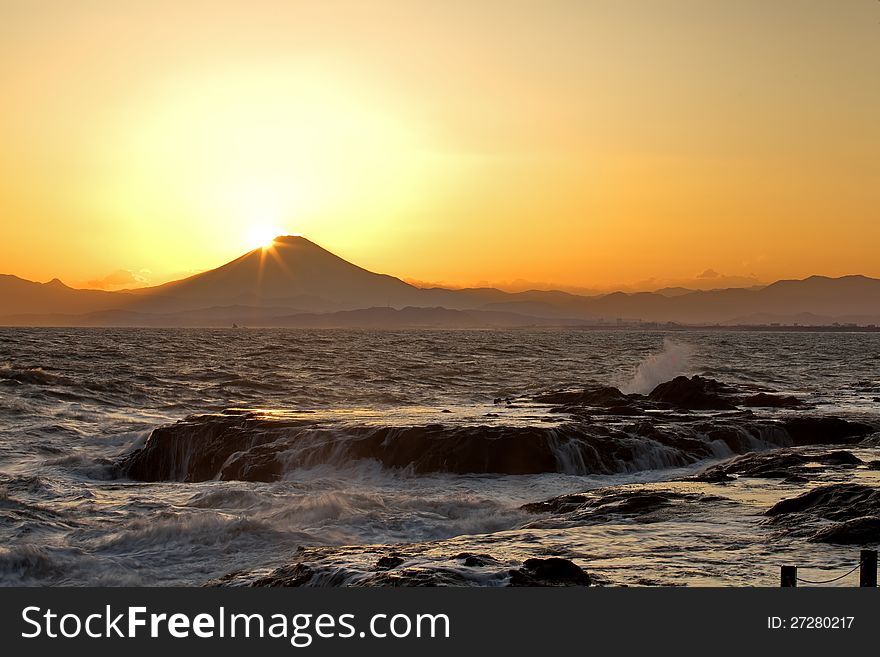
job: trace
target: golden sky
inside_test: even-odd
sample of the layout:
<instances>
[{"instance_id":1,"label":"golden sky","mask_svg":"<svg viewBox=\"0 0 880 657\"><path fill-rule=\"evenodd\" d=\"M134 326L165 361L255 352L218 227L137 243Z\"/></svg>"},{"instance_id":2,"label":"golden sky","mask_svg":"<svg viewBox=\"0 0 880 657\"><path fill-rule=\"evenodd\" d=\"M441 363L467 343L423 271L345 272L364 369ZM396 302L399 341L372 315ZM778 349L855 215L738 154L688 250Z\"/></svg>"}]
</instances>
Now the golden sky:
<instances>
[{"instance_id":1,"label":"golden sky","mask_svg":"<svg viewBox=\"0 0 880 657\"><path fill-rule=\"evenodd\" d=\"M69 284L117 287L166 280L223 264L272 233L298 233L367 268L416 280L453 284L535 282L569 287L604 288L733 277L764 281L815 274L880 273L880 4L875 0L739 0L724 2L697 0L271 1L0 0L0 271L42 281L57 276Z\"/></svg>"}]
</instances>

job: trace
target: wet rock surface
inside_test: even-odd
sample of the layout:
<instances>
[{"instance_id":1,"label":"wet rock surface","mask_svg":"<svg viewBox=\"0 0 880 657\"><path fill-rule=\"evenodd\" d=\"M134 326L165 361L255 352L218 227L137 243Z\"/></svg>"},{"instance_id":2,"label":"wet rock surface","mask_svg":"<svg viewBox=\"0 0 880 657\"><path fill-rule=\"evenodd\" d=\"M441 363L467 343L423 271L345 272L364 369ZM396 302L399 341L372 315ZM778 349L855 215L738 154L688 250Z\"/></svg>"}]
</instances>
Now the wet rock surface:
<instances>
[{"instance_id":1,"label":"wet rock surface","mask_svg":"<svg viewBox=\"0 0 880 657\"><path fill-rule=\"evenodd\" d=\"M491 566L499 563L499 561L490 555L486 554L461 553L455 557L455 559L461 561L465 567L478 567Z\"/></svg>"},{"instance_id":2,"label":"wet rock surface","mask_svg":"<svg viewBox=\"0 0 880 657\"><path fill-rule=\"evenodd\" d=\"M799 446L829 444L857 444L865 437L870 435L876 430L873 426L866 423L841 419L837 417L807 416L799 415L785 419L783 426L790 436L794 445Z\"/></svg>"},{"instance_id":3,"label":"wet rock surface","mask_svg":"<svg viewBox=\"0 0 880 657\"><path fill-rule=\"evenodd\" d=\"M625 518L639 522L659 522L688 511L687 506L722 502L725 499L719 496L670 490L654 489L645 490L633 487L626 488L602 489L579 494L562 496L541 502L527 504L520 508L530 513L548 513L564 517L567 521L580 524L589 523L598 523Z\"/></svg>"},{"instance_id":4,"label":"wet rock surface","mask_svg":"<svg viewBox=\"0 0 880 657\"><path fill-rule=\"evenodd\" d=\"M866 545L880 542L880 489L856 483L841 483L818 487L795 497L782 500L766 511L770 524L784 528L791 534L809 536L809 540L816 542L852 545Z\"/></svg>"},{"instance_id":5,"label":"wet rock surface","mask_svg":"<svg viewBox=\"0 0 880 657\"><path fill-rule=\"evenodd\" d=\"M258 587L296 587L305 586L312 578L315 572L306 564L300 563L296 563L289 566L283 566L277 569L267 576L261 577L252 582L251 586Z\"/></svg>"},{"instance_id":6,"label":"wet rock surface","mask_svg":"<svg viewBox=\"0 0 880 657\"><path fill-rule=\"evenodd\" d=\"M769 408L802 408L807 405L796 397L775 395L761 392L753 395L744 397L739 404L746 407Z\"/></svg>"},{"instance_id":7,"label":"wet rock surface","mask_svg":"<svg viewBox=\"0 0 880 657\"><path fill-rule=\"evenodd\" d=\"M795 452L788 449L764 453L751 453L711 467L689 478L689 480L713 483L720 483L733 480L732 475L757 478L782 479L790 479L799 478L806 482L809 472L815 472L816 466L854 466L862 464L862 460L850 452L846 451L814 452Z\"/></svg>"},{"instance_id":8,"label":"wet rock surface","mask_svg":"<svg viewBox=\"0 0 880 657\"><path fill-rule=\"evenodd\" d=\"M774 421L720 422L716 424L661 424L645 420L622 425L580 420L538 426L471 425L467 426L434 425L399 427L348 426L344 427L288 425L254 416L229 418L222 414L189 420L154 431L143 448L123 459L116 468L120 475L144 481L193 481L218 480L277 481L288 471L325 464L342 464L370 458L388 469L409 469L417 473L444 472L463 474L531 474L555 472L607 474L653 468L682 466L717 455L718 443L734 453L757 449L768 449L785 443L787 437Z\"/></svg>"},{"instance_id":9,"label":"wet rock surface","mask_svg":"<svg viewBox=\"0 0 880 657\"><path fill-rule=\"evenodd\" d=\"M393 556L394 565L386 564L365 570L350 566L338 566L339 562L350 559L351 555L366 552L363 556L369 556L370 547L334 548L310 548L300 551L296 561L259 575L238 572L208 583L214 586L287 587L320 586L387 587L484 586L488 583L495 586L531 587L586 586L603 582L602 578L592 579L588 572L568 558L553 556L527 558L520 562L499 560L489 554L461 553L452 557L433 556L426 564L424 550L432 546L409 545L404 547L404 554ZM388 559L388 554L378 560Z\"/></svg>"},{"instance_id":10,"label":"wet rock surface","mask_svg":"<svg viewBox=\"0 0 880 657\"><path fill-rule=\"evenodd\" d=\"M568 559L552 557L544 559L527 559L521 568L510 571L510 587L562 586L590 586L591 579L588 573Z\"/></svg>"},{"instance_id":11,"label":"wet rock surface","mask_svg":"<svg viewBox=\"0 0 880 657\"><path fill-rule=\"evenodd\" d=\"M564 391L548 393L536 396L534 400L540 403L566 407L577 406L616 407L627 407L642 396L638 395L626 395L617 388L609 386L604 386L595 388L578 391Z\"/></svg>"},{"instance_id":12,"label":"wet rock surface","mask_svg":"<svg viewBox=\"0 0 880 657\"><path fill-rule=\"evenodd\" d=\"M847 545L864 545L880 543L880 516L866 516L845 521L818 531L810 540L818 542Z\"/></svg>"},{"instance_id":13,"label":"wet rock surface","mask_svg":"<svg viewBox=\"0 0 880 657\"><path fill-rule=\"evenodd\" d=\"M404 559L400 556L395 554L384 556L377 561L375 568L378 571L383 571L390 570L399 566L404 563Z\"/></svg>"},{"instance_id":14,"label":"wet rock surface","mask_svg":"<svg viewBox=\"0 0 880 657\"><path fill-rule=\"evenodd\" d=\"M843 521L871 515L880 515L880 489L855 483L844 483L817 487L796 497L782 500L769 509L765 514L770 517L779 517L787 522L792 514L802 514L812 516L813 518L837 521Z\"/></svg>"},{"instance_id":15,"label":"wet rock surface","mask_svg":"<svg viewBox=\"0 0 880 657\"><path fill-rule=\"evenodd\" d=\"M731 387L713 379L696 376L690 378L683 376L678 376L670 381L658 385L648 396L651 400L666 403L678 408L693 410L736 410L736 405L730 397L734 391Z\"/></svg>"}]
</instances>

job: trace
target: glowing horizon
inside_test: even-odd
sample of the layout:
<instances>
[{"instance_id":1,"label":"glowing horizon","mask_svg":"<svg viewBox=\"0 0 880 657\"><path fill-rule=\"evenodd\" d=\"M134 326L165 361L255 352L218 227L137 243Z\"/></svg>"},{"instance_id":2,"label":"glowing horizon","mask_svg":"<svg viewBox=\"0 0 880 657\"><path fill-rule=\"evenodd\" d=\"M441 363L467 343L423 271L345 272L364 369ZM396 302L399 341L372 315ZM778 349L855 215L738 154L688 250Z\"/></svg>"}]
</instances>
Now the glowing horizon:
<instances>
[{"instance_id":1,"label":"glowing horizon","mask_svg":"<svg viewBox=\"0 0 880 657\"><path fill-rule=\"evenodd\" d=\"M880 42L876 30L880 5L865 0L806 6L793 0L710 4L691 0L662 3L485 2L475 6L396 1L276 2L93 2L24 4L0 8L0 209L4 218L0 273L106 289L152 285L211 269L292 230L364 268L427 284L596 289L752 284L805 276L860 274L878 277L880 181Z\"/></svg>"}]
</instances>

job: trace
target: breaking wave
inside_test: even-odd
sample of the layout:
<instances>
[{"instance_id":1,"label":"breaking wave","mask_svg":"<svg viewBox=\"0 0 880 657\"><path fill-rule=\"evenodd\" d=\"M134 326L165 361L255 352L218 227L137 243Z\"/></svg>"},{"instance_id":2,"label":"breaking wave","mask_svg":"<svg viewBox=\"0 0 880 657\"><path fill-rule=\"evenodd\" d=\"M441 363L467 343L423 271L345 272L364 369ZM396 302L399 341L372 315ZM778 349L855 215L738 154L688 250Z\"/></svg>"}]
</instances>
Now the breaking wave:
<instances>
[{"instance_id":1,"label":"breaking wave","mask_svg":"<svg viewBox=\"0 0 880 657\"><path fill-rule=\"evenodd\" d=\"M679 342L668 337L664 338L662 351L649 355L638 367L632 378L622 389L624 393L633 393L646 394L650 392L658 385L686 372L690 360L694 353L693 347L687 343Z\"/></svg>"}]
</instances>

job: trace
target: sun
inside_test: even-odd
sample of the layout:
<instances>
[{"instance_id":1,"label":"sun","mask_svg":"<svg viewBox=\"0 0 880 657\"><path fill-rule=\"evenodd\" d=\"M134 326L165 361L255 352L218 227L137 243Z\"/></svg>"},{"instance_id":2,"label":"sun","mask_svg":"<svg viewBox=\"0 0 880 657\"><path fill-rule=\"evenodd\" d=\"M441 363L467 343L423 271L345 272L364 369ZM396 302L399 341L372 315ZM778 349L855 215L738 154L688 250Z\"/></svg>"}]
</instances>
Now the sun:
<instances>
[{"instance_id":1,"label":"sun","mask_svg":"<svg viewBox=\"0 0 880 657\"><path fill-rule=\"evenodd\" d=\"M276 227L264 225L251 226L247 233L247 246L252 249L259 248L266 249L272 246L275 238L279 236L288 234L286 230Z\"/></svg>"},{"instance_id":2,"label":"sun","mask_svg":"<svg viewBox=\"0 0 880 657\"><path fill-rule=\"evenodd\" d=\"M287 235L287 231L281 228L274 226L268 226L262 225L260 226L253 226L248 230L247 237L247 244L250 248L254 249L258 248L267 249L274 243L276 237L280 235Z\"/></svg>"}]
</instances>

